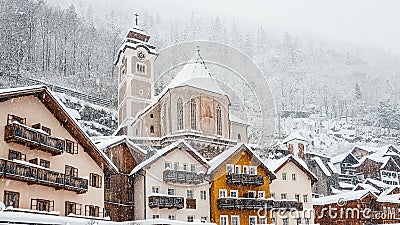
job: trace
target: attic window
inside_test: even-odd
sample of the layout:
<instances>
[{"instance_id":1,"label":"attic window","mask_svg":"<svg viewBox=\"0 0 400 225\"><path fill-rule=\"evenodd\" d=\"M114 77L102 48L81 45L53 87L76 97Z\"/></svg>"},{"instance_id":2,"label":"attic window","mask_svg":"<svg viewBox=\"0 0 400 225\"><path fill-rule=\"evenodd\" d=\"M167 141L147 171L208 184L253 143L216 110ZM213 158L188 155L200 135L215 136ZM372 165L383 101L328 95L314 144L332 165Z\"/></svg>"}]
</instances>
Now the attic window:
<instances>
[{"instance_id":1,"label":"attic window","mask_svg":"<svg viewBox=\"0 0 400 225\"><path fill-rule=\"evenodd\" d=\"M17 122L21 124L26 124L26 118L23 118L15 115L9 114L8 115L7 124L10 124L14 122Z\"/></svg>"}]
</instances>

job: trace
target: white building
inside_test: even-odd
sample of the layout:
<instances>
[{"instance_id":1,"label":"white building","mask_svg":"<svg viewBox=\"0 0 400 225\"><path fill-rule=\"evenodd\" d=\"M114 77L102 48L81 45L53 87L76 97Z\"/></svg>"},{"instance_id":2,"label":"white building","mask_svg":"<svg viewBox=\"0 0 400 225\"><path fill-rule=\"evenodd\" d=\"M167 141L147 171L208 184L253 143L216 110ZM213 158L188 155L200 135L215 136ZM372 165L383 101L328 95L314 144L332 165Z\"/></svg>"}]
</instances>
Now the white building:
<instances>
[{"instance_id":1,"label":"white building","mask_svg":"<svg viewBox=\"0 0 400 225\"><path fill-rule=\"evenodd\" d=\"M272 216L272 222L277 225L300 224L314 224L314 218L312 212L313 208L312 197L312 184L317 181L317 177L309 170L306 164L303 160L292 155L288 155L278 160L273 160L268 163L269 168L277 175L277 179L273 180L270 186L271 197L277 200L287 200L291 201L296 200L303 203L303 211L298 211L295 213L273 211Z\"/></svg>"},{"instance_id":2,"label":"white building","mask_svg":"<svg viewBox=\"0 0 400 225\"><path fill-rule=\"evenodd\" d=\"M192 222L196 220L210 221L209 190L209 182L204 177L209 167L207 161L194 149L184 141L178 141L159 151L153 156L139 164L132 170L131 174L134 178L134 186L136 187L134 191L135 215L135 220L152 219L167 219Z\"/></svg>"}]
</instances>

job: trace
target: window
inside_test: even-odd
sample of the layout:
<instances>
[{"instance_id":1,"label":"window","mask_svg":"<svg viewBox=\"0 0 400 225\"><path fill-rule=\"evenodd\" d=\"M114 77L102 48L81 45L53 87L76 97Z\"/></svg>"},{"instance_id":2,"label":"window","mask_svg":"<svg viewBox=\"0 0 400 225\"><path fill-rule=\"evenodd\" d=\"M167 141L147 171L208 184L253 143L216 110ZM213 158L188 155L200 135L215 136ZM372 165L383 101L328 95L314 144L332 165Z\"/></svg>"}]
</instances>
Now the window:
<instances>
[{"instance_id":1,"label":"window","mask_svg":"<svg viewBox=\"0 0 400 225\"><path fill-rule=\"evenodd\" d=\"M174 195L175 193L173 188L168 188L168 195Z\"/></svg>"},{"instance_id":2,"label":"window","mask_svg":"<svg viewBox=\"0 0 400 225\"><path fill-rule=\"evenodd\" d=\"M145 64L141 63L136 63L136 71L141 73L145 73L146 71L146 69Z\"/></svg>"},{"instance_id":3,"label":"window","mask_svg":"<svg viewBox=\"0 0 400 225\"><path fill-rule=\"evenodd\" d=\"M68 140L66 140L65 143L65 149L67 153L74 154L78 154L78 145L72 141Z\"/></svg>"},{"instance_id":4,"label":"window","mask_svg":"<svg viewBox=\"0 0 400 225\"><path fill-rule=\"evenodd\" d=\"M104 186L106 190L110 190L111 188L111 176L110 174L106 174L104 180Z\"/></svg>"},{"instance_id":5,"label":"window","mask_svg":"<svg viewBox=\"0 0 400 225\"><path fill-rule=\"evenodd\" d=\"M284 225L288 225L288 218L282 218L282 224Z\"/></svg>"},{"instance_id":6,"label":"window","mask_svg":"<svg viewBox=\"0 0 400 225\"><path fill-rule=\"evenodd\" d=\"M224 215L221 215L220 218L220 225L228 225L228 221L226 220L228 220L228 216Z\"/></svg>"},{"instance_id":7,"label":"window","mask_svg":"<svg viewBox=\"0 0 400 225\"><path fill-rule=\"evenodd\" d=\"M154 118L154 115L152 114L150 114L150 118Z\"/></svg>"},{"instance_id":8,"label":"window","mask_svg":"<svg viewBox=\"0 0 400 225\"><path fill-rule=\"evenodd\" d=\"M11 206L15 208L19 208L19 196L20 196L18 192L4 191L4 203L6 207Z\"/></svg>"},{"instance_id":9,"label":"window","mask_svg":"<svg viewBox=\"0 0 400 225\"><path fill-rule=\"evenodd\" d=\"M238 141L241 141L241 135L239 134L237 135Z\"/></svg>"},{"instance_id":10,"label":"window","mask_svg":"<svg viewBox=\"0 0 400 225\"><path fill-rule=\"evenodd\" d=\"M190 222L194 222L194 216L190 215L191 216L187 216L187 221Z\"/></svg>"},{"instance_id":11,"label":"window","mask_svg":"<svg viewBox=\"0 0 400 225\"><path fill-rule=\"evenodd\" d=\"M176 220L176 216L174 215L168 215L168 219L171 220Z\"/></svg>"},{"instance_id":12,"label":"window","mask_svg":"<svg viewBox=\"0 0 400 225\"><path fill-rule=\"evenodd\" d=\"M226 174L232 174L233 172L233 165L229 164L227 164L226 167Z\"/></svg>"},{"instance_id":13,"label":"window","mask_svg":"<svg viewBox=\"0 0 400 225\"><path fill-rule=\"evenodd\" d=\"M187 164L183 164L183 170L186 171L187 171L188 167L187 169L188 165Z\"/></svg>"},{"instance_id":14,"label":"window","mask_svg":"<svg viewBox=\"0 0 400 225\"><path fill-rule=\"evenodd\" d=\"M190 112L191 124L191 128L192 130L196 130L196 103L195 99L191 99L190 106Z\"/></svg>"},{"instance_id":15,"label":"window","mask_svg":"<svg viewBox=\"0 0 400 225\"><path fill-rule=\"evenodd\" d=\"M249 225L256 225L257 221L257 217L255 216L249 216Z\"/></svg>"},{"instance_id":16,"label":"window","mask_svg":"<svg viewBox=\"0 0 400 225\"><path fill-rule=\"evenodd\" d=\"M177 102L177 130L183 130L183 103L181 98L179 98Z\"/></svg>"},{"instance_id":17,"label":"window","mask_svg":"<svg viewBox=\"0 0 400 225\"><path fill-rule=\"evenodd\" d=\"M286 193L282 193L281 195L281 199L286 199L287 198L287 194Z\"/></svg>"},{"instance_id":18,"label":"window","mask_svg":"<svg viewBox=\"0 0 400 225\"><path fill-rule=\"evenodd\" d=\"M230 197L232 197L237 198L238 196L238 190L230 190Z\"/></svg>"},{"instance_id":19,"label":"window","mask_svg":"<svg viewBox=\"0 0 400 225\"><path fill-rule=\"evenodd\" d=\"M235 215L232 215L231 218L231 225L240 225L240 221L239 216Z\"/></svg>"},{"instance_id":20,"label":"window","mask_svg":"<svg viewBox=\"0 0 400 225\"><path fill-rule=\"evenodd\" d=\"M276 224L276 218L273 218L272 216L271 220L272 224Z\"/></svg>"},{"instance_id":21,"label":"window","mask_svg":"<svg viewBox=\"0 0 400 225\"><path fill-rule=\"evenodd\" d=\"M216 108L216 121L217 131L217 135L222 135L222 120L221 109L219 105Z\"/></svg>"},{"instance_id":22,"label":"window","mask_svg":"<svg viewBox=\"0 0 400 225\"><path fill-rule=\"evenodd\" d=\"M201 216L201 223L206 223L207 221L207 217L205 216Z\"/></svg>"},{"instance_id":23,"label":"window","mask_svg":"<svg viewBox=\"0 0 400 225\"><path fill-rule=\"evenodd\" d=\"M275 193L271 193L270 196L271 198L275 198Z\"/></svg>"},{"instance_id":24,"label":"window","mask_svg":"<svg viewBox=\"0 0 400 225\"><path fill-rule=\"evenodd\" d=\"M205 191L200 191L200 199L203 200L207 200L207 192Z\"/></svg>"},{"instance_id":25,"label":"window","mask_svg":"<svg viewBox=\"0 0 400 225\"><path fill-rule=\"evenodd\" d=\"M243 168L243 174L249 174L249 167L244 165Z\"/></svg>"},{"instance_id":26,"label":"window","mask_svg":"<svg viewBox=\"0 0 400 225\"><path fill-rule=\"evenodd\" d=\"M157 186L152 186L152 193L159 193L159 187Z\"/></svg>"},{"instance_id":27,"label":"window","mask_svg":"<svg viewBox=\"0 0 400 225\"><path fill-rule=\"evenodd\" d=\"M258 191L258 198L265 198L265 191Z\"/></svg>"},{"instance_id":28,"label":"window","mask_svg":"<svg viewBox=\"0 0 400 225\"><path fill-rule=\"evenodd\" d=\"M188 190L187 191L187 199L193 199L194 198L193 191L194 190L190 189Z\"/></svg>"},{"instance_id":29,"label":"window","mask_svg":"<svg viewBox=\"0 0 400 225\"><path fill-rule=\"evenodd\" d=\"M171 163L169 162L165 162L165 169L171 169Z\"/></svg>"},{"instance_id":30,"label":"window","mask_svg":"<svg viewBox=\"0 0 400 225\"><path fill-rule=\"evenodd\" d=\"M21 153L21 152L16 151L9 149L9 153L8 158L10 160L15 160L13 159L20 160L26 161L26 155Z\"/></svg>"},{"instance_id":31,"label":"window","mask_svg":"<svg viewBox=\"0 0 400 225\"><path fill-rule=\"evenodd\" d=\"M40 166L47 168L50 168L50 161L42 159L40 159Z\"/></svg>"},{"instance_id":32,"label":"window","mask_svg":"<svg viewBox=\"0 0 400 225\"><path fill-rule=\"evenodd\" d=\"M13 124L11 123L16 122L22 124L26 124L26 118L24 118L14 115L8 114L7 124Z\"/></svg>"},{"instance_id":33,"label":"window","mask_svg":"<svg viewBox=\"0 0 400 225\"><path fill-rule=\"evenodd\" d=\"M154 133L155 131L154 130L154 126L152 124L150 127L150 133Z\"/></svg>"},{"instance_id":34,"label":"window","mask_svg":"<svg viewBox=\"0 0 400 225\"><path fill-rule=\"evenodd\" d=\"M91 205L86 205L85 208L85 216L98 217L99 217L99 206Z\"/></svg>"},{"instance_id":35,"label":"window","mask_svg":"<svg viewBox=\"0 0 400 225\"><path fill-rule=\"evenodd\" d=\"M282 173L282 180L286 181L287 179L287 174L286 173Z\"/></svg>"},{"instance_id":36,"label":"window","mask_svg":"<svg viewBox=\"0 0 400 225\"><path fill-rule=\"evenodd\" d=\"M227 190L225 189L219 189L219 198L223 198L227 197Z\"/></svg>"},{"instance_id":37,"label":"window","mask_svg":"<svg viewBox=\"0 0 400 225\"><path fill-rule=\"evenodd\" d=\"M259 224L266 224L266 217L262 216L263 217L259 217Z\"/></svg>"},{"instance_id":38,"label":"window","mask_svg":"<svg viewBox=\"0 0 400 225\"><path fill-rule=\"evenodd\" d=\"M196 172L196 165L192 164L191 165L191 172Z\"/></svg>"},{"instance_id":39,"label":"window","mask_svg":"<svg viewBox=\"0 0 400 225\"><path fill-rule=\"evenodd\" d=\"M299 202L300 202L300 195L299 194L295 194L295 200Z\"/></svg>"},{"instance_id":40,"label":"window","mask_svg":"<svg viewBox=\"0 0 400 225\"><path fill-rule=\"evenodd\" d=\"M257 167L255 166L250 166L250 174L253 175L257 175Z\"/></svg>"},{"instance_id":41,"label":"window","mask_svg":"<svg viewBox=\"0 0 400 225\"><path fill-rule=\"evenodd\" d=\"M68 165L66 165L65 168L65 175L68 176L78 177L78 169Z\"/></svg>"},{"instance_id":42,"label":"window","mask_svg":"<svg viewBox=\"0 0 400 225\"><path fill-rule=\"evenodd\" d=\"M292 180L295 181L296 181L296 174L294 172L292 175Z\"/></svg>"},{"instance_id":43,"label":"window","mask_svg":"<svg viewBox=\"0 0 400 225\"><path fill-rule=\"evenodd\" d=\"M308 201L308 195L303 195L303 200L306 204Z\"/></svg>"},{"instance_id":44,"label":"window","mask_svg":"<svg viewBox=\"0 0 400 225\"><path fill-rule=\"evenodd\" d=\"M51 129L47 127L43 126L42 125L41 129L48 134L51 135Z\"/></svg>"},{"instance_id":45,"label":"window","mask_svg":"<svg viewBox=\"0 0 400 225\"><path fill-rule=\"evenodd\" d=\"M179 168L179 163L178 162L174 162L174 169L176 172Z\"/></svg>"},{"instance_id":46,"label":"window","mask_svg":"<svg viewBox=\"0 0 400 225\"><path fill-rule=\"evenodd\" d=\"M102 182L102 177L100 175L92 173L90 173L90 184L92 187L101 188Z\"/></svg>"},{"instance_id":47,"label":"window","mask_svg":"<svg viewBox=\"0 0 400 225\"><path fill-rule=\"evenodd\" d=\"M54 211L54 201L47 200L41 199L31 199L31 209L33 210L44 211L51 212L49 211Z\"/></svg>"},{"instance_id":48,"label":"window","mask_svg":"<svg viewBox=\"0 0 400 225\"><path fill-rule=\"evenodd\" d=\"M241 172L241 166L239 165L235 165L235 172L236 174L240 174Z\"/></svg>"},{"instance_id":49,"label":"window","mask_svg":"<svg viewBox=\"0 0 400 225\"><path fill-rule=\"evenodd\" d=\"M77 215L81 215L81 209L82 205L77 203L73 202L66 201L65 204L65 214L66 216L72 213L73 214Z\"/></svg>"},{"instance_id":50,"label":"window","mask_svg":"<svg viewBox=\"0 0 400 225\"><path fill-rule=\"evenodd\" d=\"M160 215L158 214L153 214L153 219L159 219L160 217Z\"/></svg>"},{"instance_id":51,"label":"window","mask_svg":"<svg viewBox=\"0 0 400 225\"><path fill-rule=\"evenodd\" d=\"M256 192L254 191L248 191L247 193L247 197L250 198L256 198Z\"/></svg>"},{"instance_id":52,"label":"window","mask_svg":"<svg viewBox=\"0 0 400 225\"><path fill-rule=\"evenodd\" d=\"M38 158L34 158L34 159L29 160L29 163L33 164L38 165L39 158L38 160Z\"/></svg>"},{"instance_id":53,"label":"window","mask_svg":"<svg viewBox=\"0 0 400 225\"><path fill-rule=\"evenodd\" d=\"M308 225L310 224L310 219L309 218L305 218L305 224Z\"/></svg>"},{"instance_id":54,"label":"window","mask_svg":"<svg viewBox=\"0 0 400 225\"><path fill-rule=\"evenodd\" d=\"M301 223L301 218L297 218L296 221L296 225L300 225Z\"/></svg>"}]
</instances>

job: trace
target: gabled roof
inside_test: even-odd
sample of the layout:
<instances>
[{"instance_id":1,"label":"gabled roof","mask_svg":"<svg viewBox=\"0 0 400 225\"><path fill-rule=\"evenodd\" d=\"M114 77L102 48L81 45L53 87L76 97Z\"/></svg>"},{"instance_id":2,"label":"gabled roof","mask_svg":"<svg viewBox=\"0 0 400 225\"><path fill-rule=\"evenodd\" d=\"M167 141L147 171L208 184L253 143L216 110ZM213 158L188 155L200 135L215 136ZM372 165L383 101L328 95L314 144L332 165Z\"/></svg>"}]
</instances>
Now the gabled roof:
<instances>
[{"instance_id":1,"label":"gabled roof","mask_svg":"<svg viewBox=\"0 0 400 225\"><path fill-rule=\"evenodd\" d=\"M378 200L378 202L393 203L400 204L400 194L393 194L391 195L382 195L378 196L377 202Z\"/></svg>"},{"instance_id":2,"label":"gabled roof","mask_svg":"<svg viewBox=\"0 0 400 225\"><path fill-rule=\"evenodd\" d=\"M252 155L253 155L255 160L259 162L261 166L263 166L267 173L271 181L276 178L276 176L273 171L271 171L262 159L250 149L252 148L246 144L242 143L240 143L226 150L209 161L210 168L209 169L207 173L212 175L215 171L217 169L225 163L230 157L234 156L239 153L246 151Z\"/></svg>"},{"instance_id":3,"label":"gabled roof","mask_svg":"<svg viewBox=\"0 0 400 225\"><path fill-rule=\"evenodd\" d=\"M385 189L390 187L390 185L388 184L386 184L383 182L382 181L369 178L365 179L363 182L364 184L368 184L368 183L373 185L378 188Z\"/></svg>"},{"instance_id":4,"label":"gabled roof","mask_svg":"<svg viewBox=\"0 0 400 225\"><path fill-rule=\"evenodd\" d=\"M380 193L380 191L371 185L362 183L360 183L356 185L353 189L353 191L360 190L368 190L374 193Z\"/></svg>"},{"instance_id":5,"label":"gabled roof","mask_svg":"<svg viewBox=\"0 0 400 225\"><path fill-rule=\"evenodd\" d=\"M127 145L137 149L140 154L145 155L147 154L147 151L142 148L138 145L132 142L128 137L128 136L123 135L121 136L103 136L93 137L92 139L95 144L100 150L104 151L105 149L113 147L122 143L126 143Z\"/></svg>"},{"instance_id":6,"label":"gabled roof","mask_svg":"<svg viewBox=\"0 0 400 225\"><path fill-rule=\"evenodd\" d=\"M302 136L298 133L297 132L293 132L283 140L282 143L286 143L293 140L298 140L307 142L307 139Z\"/></svg>"},{"instance_id":7,"label":"gabled roof","mask_svg":"<svg viewBox=\"0 0 400 225\"><path fill-rule=\"evenodd\" d=\"M268 167L275 173L276 173L280 170L287 164L290 162L291 162L294 164L306 174L310 179L312 184L316 182L318 179L315 174L311 172L305 162L301 159L293 156L293 155L290 154L282 158L276 160L272 160L268 162Z\"/></svg>"},{"instance_id":8,"label":"gabled roof","mask_svg":"<svg viewBox=\"0 0 400 225\"><path fill-rule=\"evenodd\" d=\"M317 164L326 176L330 176L332 175L330 171L325 165L320 158L321 157L316 156L312 158Z\"/></svg>"},{"instance_id":9,"label":"gabled roof","mask_svg":"<svg viewBox=\"0 0 400 225\"><path fill-rule=\"evenodd\" d=\"M339 193L338 194L324 197L317 198L313 198L313 204L316 205L322 205L338 203L338 200L343 199L347 200L345 201L360 200L368 195L372 195L375 199L376 198L378 197L373 193L368 190L360 190L356 191L351 191L347 192Z\"/></svg>"},{"instance_id":10,"label":"gabled roof","mask_svg":"<svg viewBox=\"0 0 400 225\"><path fill-rule=\"evenodd\" d=\"M331 158L331 162L334 164L340 163L341 162L347 158L349 156L353 157L357 162L358 162L357 158L350 152L346 152L335 156Z\"/></svg>"},{"instance_id":11,"label":"gabled roof","mask_svg":"<svg viewBox=\"0 0 400 225\"><path fill-rule=\"evenodd\" d=\"M185 150L195 158L206 167L209 168L209 165L206 159L192 147L183 140L179 140L169 145L155 153L155 154L146 160L142 162L138 165L131 171L130 175L133 175L139 171L152 164L156 162L160 157L164 156L170 152L175 150L179 148L181 148Z\"/></svg>"},{"instance_id":12,"label":"gabled roof","mask_svg":"<svg viewBox=\"0 0 400 225\"><path fill-rule=\"evenodd\" d=\"M69 114L66 106L45 86L41 85L33 86L5 89L0 89L0 101L6 101L13 98L25 96L33 96L39 99L46 107L56 118L62 125L78 142L102 169L107 168L113 170L117 172L118 170L115 166L102 151L99 150L92 141L76 120Z\"/></svg>"}]
</instances>

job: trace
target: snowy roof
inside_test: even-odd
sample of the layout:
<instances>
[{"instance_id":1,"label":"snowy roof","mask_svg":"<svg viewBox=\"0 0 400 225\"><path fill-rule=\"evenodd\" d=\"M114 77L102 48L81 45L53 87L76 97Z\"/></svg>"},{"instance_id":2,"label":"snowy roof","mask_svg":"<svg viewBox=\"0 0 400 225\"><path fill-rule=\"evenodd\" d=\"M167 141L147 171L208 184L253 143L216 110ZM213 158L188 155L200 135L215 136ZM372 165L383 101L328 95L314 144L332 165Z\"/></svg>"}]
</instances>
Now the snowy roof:
<instances>
[{"instance_id":1,"label":"snowy roof","mask_svg":"<svg viewBox=\"0 0 400 225\"><path fill-rule=\"evenodd\" d=\"M213 173L214 171L231 157L238 153L243 151L247 151L251 153L260 164L266 169L269 175L271 181L276 178L276 176L274 172L270 170L266 163L255 153L252 151L250 146L246 144L242 143L240 143L226 150L218 155L208 162L210 166L208 173L209 174Z\"/></svg>"},{"instance_id":2,"label":"snowy roof","mask_svg":"<svg viewBox=\"0 0 400 225\"><path fill-rule=\"evenodd\" d=\"M68 109L59 98L50 91L46 86L42 85L36 85L32 86L4 89L0 89L0 97L6 98L10 98L22 96L31 95L39 93L43 93L43 95L37 96L41 101L51 111L53 115L61 121L67 121L63 127L84 147L91 147L88 149L92 149L95 151L88 151L89 154L101 168L102 164L99 160L103 160L107 166L111 168L116 171L119 170L105 154L104 152L100 151L92 141L88 135L77 121L73 116L69 114Z\"/></svg>"},{"instance_id":3,"label":"snowy roof","mask_svg":"<svg viewBox=\"0 0 400 225\"><path fill-rule=\"evenodd\" d=\"M328 162L327 164L329 168L334 174L338 174L339 172L335 166L334 166L332 162Z\"/></svg>"},{"instance_id":4,"label":"snowy roof","mask_svg":"<svg viewBox=\"0 0 400 225\"><path fill-rule=\"evenodd\" d=\"M159 159L161 157L165 155L179 146L184 146L185 150L186 150L190 153L197 158L197 160L207 167L209 167L209 164L208 164L206 159L201 155L193 148L183 140L180 140L173 143L158 151L152 156L146 160L137 165L131 172L130 175L132 175L139 171L145 167L153 163Z\"/></svg>"},{"instance_id":5,"label":"snowy roof","mask_svg":"<svg viewBox=\"0 0 400 225\"><path fill-rule=\"evenodd\" d=\"M380 191L374 187L368 184L360 183L356 185L353 190L355 190L359 188L360 188L364 190L368 190L374 193L380 193Z\"/></svg>"},{"instance_id":6,"label":"snowy roof","mask_svg":"<svg viewBox=\"0 0 400 225\"><path fill-rule=\"evenodd\" d=\"M229 113L230 121L235 122L240 124L244 124L248 125L250 124L246 121L236 116L231 113Z\"/></svg>"},{"instance_id":7,"label":"snowy roof","mask_svg":"<svg viewBox=\"0 0 400 225\"><path fill-rule=\"evenodd\" d=\"M318 156L314 157L313 158L317 164L321 169L326 176L331 176L331 172L329 170Z\"/></svg>"},{"instance_id":8,"label":"snowy roof","mask_svg":"<svg viewBox=\"0 0 400 225\"><path fill-rule=\"evenodd\" d=\"M385 188L383 189L390 187L390 185L388 184L386 184L383 182L382 181L369 178L368 178L366 179L365 179L363 183L366 184L369 182L370 183L375 185L380 188Z\"/></svg>"},{"instance_id":9,"label":"snowy roof","mask_svg":"<svg viewBox=\"0 0 400 225\"><path fill-rule=\"evenodd\" d=\"M313 172L310 171L306 163L301 159L290 154L280 159L272 160L268 161L268 167L275 173L276 173L287 163L291 161L303 171L307 174L307 176L311 179L312 183L316 182L318 179Z\"/></svg>"},{"instance_id":10,"label":"snowy roof","mask_svg":"<svg viewBox=\"0 0 400 225\"><path fill-rule=\"evenodd\" d=\"M307 142L307 139L302 136L298 133L297 132L293 132L283 140L282 143L286 143L293 140L298 140Z\"/></svg>"},{"instance_id":11,"label":"snowy roof","mask_svg":"<svg viewBox=\"0 0 400 225\"><path fill-rule=\"evenodd\" d=\"M395 203L400 204L400 194L394 194L390 195L382 195L378 196L378 197L377 201L380 202L391 203Z\"/></svg>"},{"instance_id":12,"label":"snowy roof","mask_svg":"<svg viewBox=\"0 0 400 225\"><path fill-rule=\"evenodd\" d=\"M334 164L336 164L342 162L346 157L350 155L355 159L358 161L354 155L350 152L346 152L335 156L331 158L331 162Z\"/></svg>"},{"instance_id":13,"label":"snowy roof","mask_svg":"<svg viewBox=\"0 0 400 225\"><path fill-rule=\"evenodd\" d=\"M205 63L200 56L201 55L196 55L193 59L189 60L172 80L167 87L167 89L170 89L181 86L190 86L204 90L205 90L223 95L227 95L220 87L216 79L212 75L210 71L207 67Z\"/></svg>"},{"instance_id":14,"label":"snowy roof","mask_svg":"<svg viewBox=\"0 0 400 225\"><path fill-rule=\"evenodd\" d=\"M371 194L376 197L376 195L372 193L368 190L361 190L357 191L352 191L339 193L335 195L328 196L317 198L313 198L313 204L316 205L323 205L337 203L339 199L344 199L347 201L362 199L364 197L369 194Z\"/></svg>"},{"instance_id":15,"label":"snowy roof","mask_svg":"<svg viewBox=\"0 0 400 225\"><path fill-rule=\"evenodd\" d=\"M345 192L345 191L337 189L332 186L331 187L332 194L340 194Z\"/></svg>"},{"instance_id":16,"label":"snowy roof","mask_svg":"<svg viewBox=\"0 0 400 225\"><path fill-rule=\"evenodd\" d=\"M133 147L139 151L143 154L147 154L147 151L142 148L138 145L132 142L127 136L123 135L121 136L103 136L93 137L92 139L93 141L99 149L103 151L108 148L110 148L114 146L124 142L129 145Z\"/></svg>"}]
</instances>

